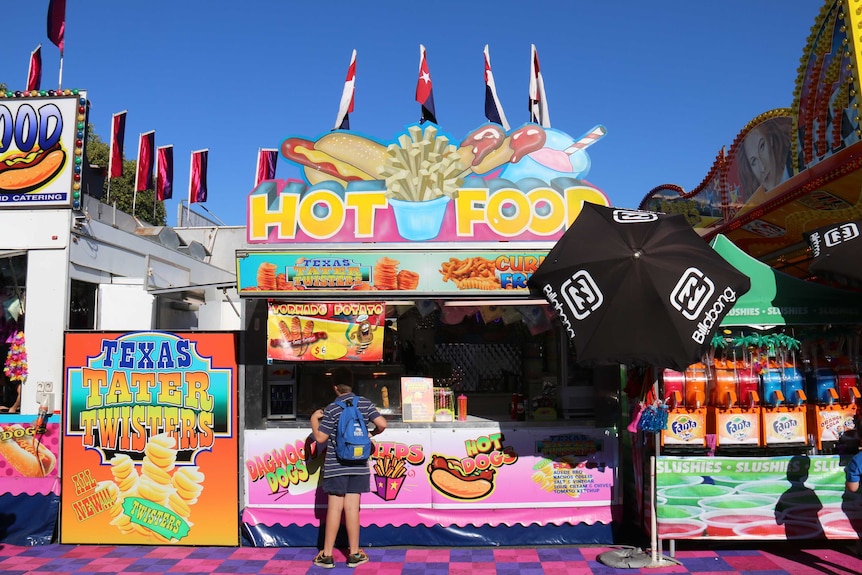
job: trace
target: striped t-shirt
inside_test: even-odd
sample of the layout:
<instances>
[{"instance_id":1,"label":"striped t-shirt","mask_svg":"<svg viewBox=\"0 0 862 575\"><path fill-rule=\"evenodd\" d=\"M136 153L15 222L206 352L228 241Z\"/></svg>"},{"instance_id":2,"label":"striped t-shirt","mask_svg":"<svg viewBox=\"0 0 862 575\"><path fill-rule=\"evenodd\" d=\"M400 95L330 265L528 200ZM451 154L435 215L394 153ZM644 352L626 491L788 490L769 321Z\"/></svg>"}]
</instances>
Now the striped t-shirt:
<instances>
[{"instance_id":1,"label":"striped t-shirt","mask_svg":"<svg viewBox=\"0 0 862 575\"><path fill-rule=\"evenodd\" d=\"M351 464L339 462L336 456L335 440L337 434L338 420L343 409L334 402L325 407L319 426L319 431L329 435L324 463L323 477L333 477L347 475L370 475L368 462ZM345 402L349 399L353 401L361 413L367 425L381 415L372 402L366 398L349 393L338 397L339 401Z\"/></svg>"}]
</instances>

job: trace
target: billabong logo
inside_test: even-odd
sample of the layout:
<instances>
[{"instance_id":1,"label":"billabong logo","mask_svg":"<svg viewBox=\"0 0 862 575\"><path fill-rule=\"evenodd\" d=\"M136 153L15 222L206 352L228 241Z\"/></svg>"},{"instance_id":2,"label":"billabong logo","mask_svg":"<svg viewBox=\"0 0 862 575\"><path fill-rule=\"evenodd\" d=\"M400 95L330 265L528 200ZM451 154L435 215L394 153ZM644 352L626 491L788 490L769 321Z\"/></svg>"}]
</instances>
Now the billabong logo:
<instances>
[{"instance_id":1,"label":"billabong logo","mask_svg":"<svg viewBox=\"0 0 862 575\"><path fill-rule=\"evenodd\" d=\"M594 280L588 272L584 270L579 270L572 275L572 277L561 285L561 295L577 320L583 320L602 305L603 301L603 294L596 284Z\"/></svg>"},{"instance_id":2,"label":"billabong logo","mask_svg":"<svg viewBox=\"0 0 862 575\"><path fill-rule=\"evenodd\" d=\"M615 209L612 214L613 220L618 223L624 224L629 223L639 223L655 221L658 219L658 214L652 212L632 210Z\"/></svg>"},{"instance_id":3,"label":"billabong logo","mask_svg":"<svg viewBox=\"0 0 862 575\"><path fill-rule=\"evenodd\" d=\"M685 270L670 294L670 302L673 307L682 313L685 318L691 321L698 317L714 292L714 283L703 272L696 268L692 267Z\"/></svg>"},{"instance_id":4,"label":"billabong logo","mask_svg":"<svg viewBox=\"0 0 862 575\"><path fill-rule=\"evenodd\" d=\"M823 234L823 241L827 247L833 247L843 242L851 240L859 236L859 230L857 224L850 222L852 223L846 223L830 229Z\"/></svg>"}]
</instances>

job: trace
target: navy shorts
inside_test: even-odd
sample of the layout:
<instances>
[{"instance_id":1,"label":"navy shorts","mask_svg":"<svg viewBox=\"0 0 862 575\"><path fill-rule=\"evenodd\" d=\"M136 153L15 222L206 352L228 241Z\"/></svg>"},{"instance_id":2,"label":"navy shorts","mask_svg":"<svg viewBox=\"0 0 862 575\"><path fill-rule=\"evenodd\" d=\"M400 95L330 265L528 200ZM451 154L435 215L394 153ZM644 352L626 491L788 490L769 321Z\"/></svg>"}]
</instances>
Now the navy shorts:
<instances>
[{"instance_id":1,"label":"navy shorts","mask_svg":"<svg viewBox=\"0 0 862 575\"><path fill-rule=\"evenodd\" d=\"M350 493L361 493L370 492L370 477L367 473L362 475L345 475L328 478L324 477L322 481L322 488L325 493L333 495L344 495Z\"/></svg>"}]
</instances>

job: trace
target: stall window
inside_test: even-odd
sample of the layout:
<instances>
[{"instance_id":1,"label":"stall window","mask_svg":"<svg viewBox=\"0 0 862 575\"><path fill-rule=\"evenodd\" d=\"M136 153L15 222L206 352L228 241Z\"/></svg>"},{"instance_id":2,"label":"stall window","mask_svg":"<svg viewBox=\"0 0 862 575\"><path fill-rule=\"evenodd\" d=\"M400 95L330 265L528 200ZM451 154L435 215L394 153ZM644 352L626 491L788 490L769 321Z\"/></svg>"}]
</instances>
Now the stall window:
<instances>
[{"instance_id":1,"label":"stall window","mask_svg":"<svg viewBox=\"0 0 862 575\"><path fill-rule=\"evenodd\" d=\"M95 329L95 318L96 296L98 285L92 283L75 280L71 280L70 292L69 329L75 330L78 329L82 330Z\"/></svg>"},{"instance_id":2,"label":"stall window","mask_svg":"<svg viewBox=\"0 0 862 575\"><path fill-rule=\"evenodd\" d=\"M0 303L2 303L2 313L0 313L0 356L5 359L9 351L9 342L14 333L24 329L24 316L26 301L27 256L25 252L0 252ZM18 383L10 381L0 369L0 405L7 408L16 406L18 402Z\"/></svg>"}]
</instances>

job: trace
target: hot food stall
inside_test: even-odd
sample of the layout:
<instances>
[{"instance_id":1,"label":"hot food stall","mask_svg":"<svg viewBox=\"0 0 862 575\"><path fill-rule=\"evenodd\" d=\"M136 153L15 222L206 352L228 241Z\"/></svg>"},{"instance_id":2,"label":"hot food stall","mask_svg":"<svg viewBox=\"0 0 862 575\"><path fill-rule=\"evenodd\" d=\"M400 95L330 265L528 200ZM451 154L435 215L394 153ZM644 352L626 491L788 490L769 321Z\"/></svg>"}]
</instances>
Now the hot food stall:
<instances>
[{"instance_id":1,"label":"hot food stall","mask_svg":"<svg viewBox=\"0 0 862 575\"><path fill-rule=\"evenodd\" d=\"M333 366L347 364L353 372L356 392L369 397L388 420L387 431L375 439L371 492L362 496L363 537L370 544L505 544L612 541L611 527L621 505L617 424L620 368L582 370L572 363L566 337L545 302L531 297L526 283L557 238L578 215L583 201L608 205L605 195L583 179L590 165L584 147L564 132L531 124L507 132L495 124L482 125L458 142L431 123L410 126L389 143L339 129L313 140L288 136L281 145L281 155L302 170L303 181L263 181L248 197L247 247L237 251L237 288L243 300L245 328L241 337L246 400L243 448L243 535L251 545L315 545L326 503L319 489L322 447L309 440L309 414L334 399L329 379Z\"/></svg>"}]
</instances>

